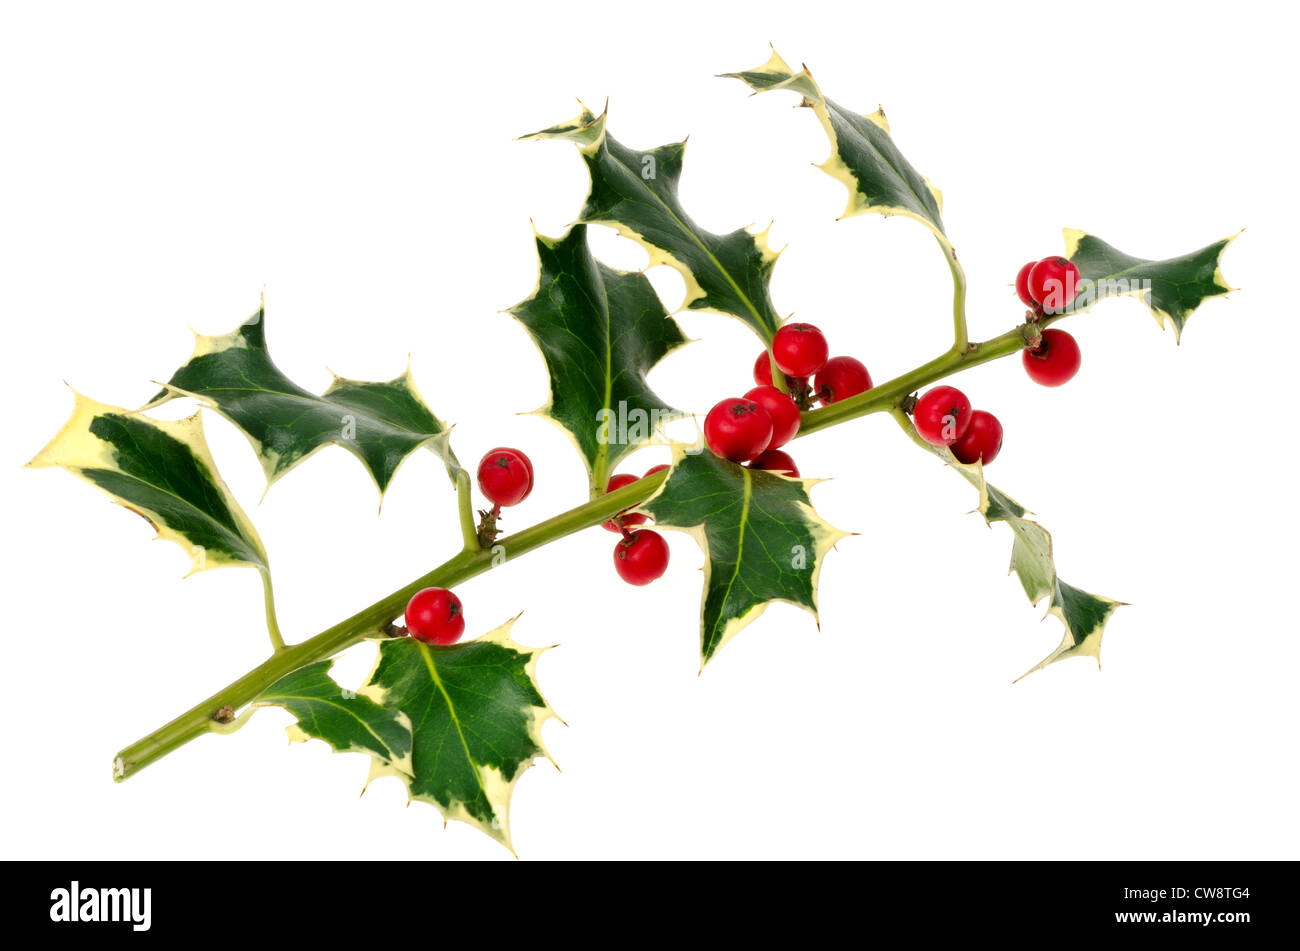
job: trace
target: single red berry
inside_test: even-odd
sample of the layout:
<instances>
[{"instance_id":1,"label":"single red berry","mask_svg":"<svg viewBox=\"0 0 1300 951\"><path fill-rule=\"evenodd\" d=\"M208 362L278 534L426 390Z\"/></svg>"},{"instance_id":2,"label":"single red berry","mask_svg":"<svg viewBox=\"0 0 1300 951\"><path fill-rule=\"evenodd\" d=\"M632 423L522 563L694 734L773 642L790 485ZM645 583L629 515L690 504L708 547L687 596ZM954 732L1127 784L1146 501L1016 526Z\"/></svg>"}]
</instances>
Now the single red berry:
<instances>
[{"instance_id":1,"label":"single red berry","mask_svg":"<svg viewBox=\"0 0 1300 951\"><path fill-rule=\"evenodd\" d=\"M480 462L477 473L479 487L485 496L497 506L512 506L520 503L529 495L533 486L533 472L531 463L523 453L516 449L500 448L487 453Z\"/></svg>"},{"instance_id":2,"label":"single red berry","mask_svg":"<svg viewBox=\"0 0 1300 951\"><path fill-rule=\"evenodd\" d=\"M766 411L772 420L773 432L768 449L774 449L789 442L798 431L801 418L799 408L789 396L772 386L758 386L745 393L745 398L756 402Z\"/></svg>"},{"instance_id":3,"label":"single red berry","mask_svg":"<svg viewBox=\"0 0 1300 951\"><path fill-rule=\"evenodd\" d=\"M645 472L643 477L647 477L661 471L665 471L670 469L672 465L666 464L661 464L654 466Z\"/></svg>"},{"instance_id":4,"label":"single red berry","mask_svg":"<svg viewBox=\"0 0 1300 951\"><path fill-rule=\"evenodd\" d=\"M743 462L753 458L765 450L771 441L773 432L772 419L764 408L751 399L729 398L721 401L712 408L706 417L704 431L710 449L719 456L737 462Z\"/></svg>"},{"instance_id":5,"label":"single red berry","mask_svg":"<svg viewBox=\"0 0 1300 951\"><path fill-rule=\"evenodd\" d=\"M1001 448L1003 439L1003 428L998 420L993 414L980 410L974 410L971 414L970 421L965 433L949 447L954 455L961 463L972 464L980 458L985 466L991 463L997 456Z\"/></svg>"},{"instance_id":6,"label":"single red berry","mask_svg":"<svg viewBox=\"0 0 1300 951\"><path fill-rule=\"evenodd\" d=\"M913 411L913 421L918 434L929 443L940 446L950 446L963 436L969 425L971 416L971 405L967 397L959 390L950 386L939 386L928 391L919 398Z\"/></svg>"},{"instance_id":7,"label":"single red berry","mask_svg":"<svg viewBox=\"0 0 1300 951\"><path fill-rule=\"evenodd\" d=\"M641 513L629 513L625 512L606 522L602 525L606 530L617 533L621 533L624 526L628 527L645 523L648 517ZM611 477L607 484L606 493L607 494L640 480L637 476L626 473L620 473Z\"/></svg>"},{"instance_id":8,"label":"single red berry","mask_svg":"<svg viewBox=\"0 0 1300 951\"><path fill-rule=\"evenodd\" d=\"M874 386L866 366L854 357L838 356L828 360L822 370L817 374L815 382L815 392L818 398L825 406L869 390Z\"/></svg>"},{"instance_id":9,"label":"single red berry","mask_svg":"<svg viewBox=\"0 0 1300 951\"><path fill-rule=\"evenodd\" d=\"M1071 261L1059 255L1042 259L1030 270L1027 280L1027 289L1032 299L1042 306L1045 313L1052 314L1061 312L1074 300L1079 290L1080 273L1078 267Z\"/></svg>"},{"instance_id":10,"label":"single red berry","mask_svg":"<svg viewBox=\"0 0 1300 951\"><path fill-rule=\"evenodd\" d=\"M456 642L464 631L465 624L461 602L454 593L447 589L438 587L431 587L418 591L409 601L405 611L405 619L408 630L415 639L431 644L448 645Z\"/></svg>"},{"instance_id":11,"label":"single red berry","mask_svg":"<svg viewBox=\"0 0 1300 951\"><path fill-rule=\"evenodd\" d=\"M784 325L776 333L772 342L772 356L777 367L787 375L795 377L808 377L818 372L825 366L828 355L828 344L822 332L813 325L802 323Z\"/></svg>"},{"instance_id":12,"label":"single red berry","mask_svg":"<svg viewBox=\"0 0 1300 951\"><path fill-rule=\"evenodd\" d=\"M1042 332L1041 341L1037 349L1023 351L1022 358L1025 369L1031 379L1042 385L1051 387L1060 386L1074 377L1081 365L1081 351L1075 339L1064 330L1049 329Z\"/></svg>"},{"instance_id":13,"label":"single red berry","mask_svg":"<svg viewBox=\"0 0 1300 951\"><path fill-rule=\"evenodd\" d=\"M770 449L761 454L748 464L749 468L769 471L795 478L799 478L799 472L795 463L791 456L782 450Z\"/></svg>"},{"instance_id":14,"label":"single red berry","mask_svg":"<svg viewBox=\"0 0 1300 951\"><path fill-rule=\"evenodd\" d=\"M1016 276L1015 285L1017 295L1027 307L1034 308L1039 303L1031 296L1028 282L1030 273L1038 261L1030 261L1021 268Z\"/></svg>"},{"instance_id":15,"label":"single red berry","mask_svg":"<svg viewBox=\"0 0 1300 951\"><path fill-rule=\"evenodd\" d=\"M630 585L646 585L662 576L666 570L669 559L669 547L660 534L650 529L641 529L627 535L617 543L614 552L614 565L620 577Z\"/></svg>"},{"instance_id":16,"label":"single red berry","mask_svg":"<svg viewBox=\"0 0 1300 951\"><path fill-rule=\"evenodd\" d=\"M512 453L519 457L527 470L529 479L531 486L534 475L533 466L528 456L520 450L507 447L497 447L489 451L488 455L495 453Z\"/></svg>"}]
</instances>

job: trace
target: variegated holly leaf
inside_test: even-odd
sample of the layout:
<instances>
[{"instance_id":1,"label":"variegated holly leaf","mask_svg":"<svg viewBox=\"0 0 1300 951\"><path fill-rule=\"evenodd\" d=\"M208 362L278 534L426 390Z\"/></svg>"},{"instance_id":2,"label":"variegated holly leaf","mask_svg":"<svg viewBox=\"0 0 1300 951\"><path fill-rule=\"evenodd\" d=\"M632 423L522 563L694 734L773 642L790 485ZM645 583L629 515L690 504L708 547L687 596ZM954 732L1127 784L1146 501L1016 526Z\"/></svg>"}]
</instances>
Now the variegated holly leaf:
<instances>
[{"instance_id":1,"label":"variegated holly leaf","mask_svg":"<svg viewBox=\"0 0 1300 951\"><path fill-rule=\"evenodd\" d=\"M1057 616L1065 627L1062 642L1054 651L1021 677L1069 657L1094 657L1099 661L1102 636L1108 619L1123 603L1076 588L1059 579L1055 567L1051 535L1042 526L1026 517L1027 511L1020 503L986 481L981 463L970 465L959 462L947 448L931 446L918 436L912 423L904 414L895 417L916 443L941 458L979 491L979 511L987 523L1002 522L1010 528L1014 536L1010 570L1017 575L1031 603L1036 605L1047 598L1049 615Z\"/></svg>"},{"instance_id":2,"label":"variegated holly leaf","mask_svg":"<svg viewBox=\"0 0 1300 951\"><path fill-rule=\"evenodd\" d=\"M1070 313L1081 312L1103 298L1117 296L1132 296L1142 301L1162 327L1168 322L1173 328L1177 342L1189 316L1207 298L1225 294L1232 290L1223 277L1220 267L1222 255L1236 235L1215 242L1199 250L1181 256L1160 260L1142 259L1122 252L1093 235L1074 229L1064 229L1066 255L1080 270L1079 294L1066 310Z\"/></svg>"},{"instance_id":3,"label":"variegated holly leaf","mask_svg":"<svg viewBox=\"0 0 1300 951\"><path fill-rule=\"evenodd\" d=\"M337 752L367 753L397 771L409 775L411 771L412 732L410 719L404 712L379 705L368 697L342 687L328 674L334 661L326 660L302 667L281 678L260 694L252 703L259 706L272 705L286 708L298 721L287 729L290 739L296 742L316 738L325 741Z\"/></svg>"},{"instance_id":4,"label":"variegated holly leaf","mask_svg":"<svg viewBox=\"0 0 1300 951\"><path fill-rule=\"evenodd\" d=\"M409 775L392 769L379 757L372 761L372 776L397 775L405 782L411 799L433 803L447 818L471 823L510 848L509 803L516 782L535 758L547 756L541 739L541 726L553 713L535 684L535 665L542 650L525 648L510 639L511 622L477 639L446 647L431 646L408 637L380 641L378 663L359 692L387 709L403 711L410 720L413 742Z\"/></svg>"},{"instance_id":5,"label":"variegated holly leaf","mask_svg":"<svg viewBox=\"0 0 1300 951\"><path fill-rule=\"evenodd\" d=\"M781 324L770 299L769 282L778 253L770 249L765 232L756 234L743 228L720 236L696 225L683 208L677 195L686 142L682 141L647 150L629 149L606 134L606 115L596 116L585 108L575 120L522 137L526 139L566 139L575 142L585 160L591 177L591 189L579 219L584 222L605 224L646 247L651 264L667 264L680 273L687 287L683 306L734 315L749 325L767 343Z\"/></svg>"},{"instance_id":6,"label":"variegated holly leaf","mask_svg":"<svg viewBox=\"0 0 1300 951\"><path fill-rule=\"evenodd\" d=\"M824 555L845 534L822 520L812 507L808 492L817 480L793 479L727 462L708 451L688 454L678 445L671 473L659 490L637 510L650 514L659 527L679 529L692 535L706 555L701 622L701 663L707 663L738 631L761 615L770 602L782 601L804 607L816 617L817 580Z\"/></svg>"},{"instance_id":7,"label":"variegated holly leaf","mask_svg":"<svg viewBox=\"0 0 1300 951\"><path fill-rule=\"evenodd\" d=\"M658 296L643 274L621 272L596 261L590 253L585 226L576 225L565 235L556 239L536 236L540 276L533 295L508 311L525 326L543 354L550 379L550 400L538 413L553 420L570 434L588 466L593 486L603 491L610 473L624 455L650 440L661 422L683 415L651 390L645 376L662 358L687 341L677 323L666 313Z\"/></svg>"},{"instance_id":8,"label":"variegated holly leaf","mask_svg":"<svg viewBox=\"0 0 1300 951\"><path fill-rule=\"evenodd\" d=\"M952 249L942 222L942 194L912 166L895 145L883 109L870 114L856 113L826 98L806 67L796 72L773 49L771 57L757 68L723 75L744 82L757 92L787 89L803 97L802 105L811 108L824 129L832 148L830 157L819 167L848 188L849 198L843 217L871 213L887 216L900 215L915 219L931 230L949 255Z\"/></svg>"},{"instance_id":9,"label":"variegated holly leaf","mask_svg":"<svg viewBox=\"0 0 1300 951\"><path fill-rule=\"evenodd\" d=\"M324 394L317 396L290 381L271 360L265 340L264 308L229 334L216 336L198 335L193 357L174 374L149 407L178 396L193 396L242 429L257 452L269 485L311 454L328 445L341 445L360 459L383 495L399 465L418 448L429 447L446 461L454 479L455 459L451 456L444 424L431 412L416 389L409 370L393 380L382 382L357 381L336 377Z\"/></svg>"},{"instance_id":10,"label":"variegated holly leaf","mask_svg":"<svg viewBox=\"0 0 1300 951\"><path fill-rule=\"evenodd\" d=\"M76 393L73 415L55 437L28 465L32 467L59 466L98 487L117 503L144 517L155 528L158 538L178 544L191 560L191 573L228 565L251 564L268 576L267 556L258 534L221 479L206 442L199 414L177 421L153 420L133 411L102 404Z\"/></svg>"}]
</instances>

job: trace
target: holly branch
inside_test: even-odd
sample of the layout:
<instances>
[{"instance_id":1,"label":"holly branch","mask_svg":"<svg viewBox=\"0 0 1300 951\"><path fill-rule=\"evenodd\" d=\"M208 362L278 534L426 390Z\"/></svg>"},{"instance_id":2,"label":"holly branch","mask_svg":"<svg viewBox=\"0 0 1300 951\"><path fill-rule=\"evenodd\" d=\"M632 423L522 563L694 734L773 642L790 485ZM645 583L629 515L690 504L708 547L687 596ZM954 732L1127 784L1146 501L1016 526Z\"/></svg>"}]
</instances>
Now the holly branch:
<instances>
[{"instance_id":1,"label":"holly branch","mask_svg":"<svg viewBox=\"0 0 1300 951\"><path fill-rule=\"evenodd\" d=\"M1218 266L1231 237L1171 259L1138 259L1083 231L1065 230L1065 254L1027 263L1016 280L1024 318L989 340L970 342L965 311L967 279L942 223L942 195L901 155L882 111L859 115L827 98L806 68L794 71L774 52L761 67L732 74L758 92L794 92L823 126L831 151L820 167L848 189L846 213L910 217L932 231L953 281L952 346L931 360L875 386L860 360L829 356L825 336L812 325L784 323L767 290L777 256L763 235L740 229L719 236L697 226L677 196L686 143L635 151L609 136L606 116L589 112L524 138L571 142L587 166L592 186L576 225L556 239L537 234L538 286L510 312L539 347L552 387L541 414L568 432L587 467L590 500L531 526L500 537L502 510L523 501L533 485L532 460L515 448L493 449L479 464L476 484L491 505L474 516L474 476L455 459L447 426L426 406L409 371L383 383L338 378L320 395L296 385L270 359L263 308L229 334L197 337L193 354L142 410L127 410L77 396L71 419L30 465L64 467L141 516L190 554L194 571L250 564L262 577L271 654L261 664L117 754L112 775L121 782L200 735L233 732L262 706L281 706L297 718L291 736L370 756L372 776L395 775L418 798L510 845L508 801L519 776L544 751L540 727L553 714L534 681L537 651L513 642L510 623L460 643L466 617L453 587L576 532L602 525L616 532L615 570L631 584L649 583L667 570L668 550L645 522L694 536L706 558L699 641L702 665L774 600L794 603L815 614L819 568L830 548L846 534L822 520L783 445L862 417L888 412L912 438L977 488L981 516L1013 532L1012 567L1032 604L1044 601L1065 628L1061 645L1032 670L1071 656L1098 656L1103 629L1119 602L1070 586L1056 575L1051 536L1010 496L987 483L983 474L1001 446L1001 426L952 386L929 387L969 368L1019 353L1031 378L1052 387L1067 381L1080 366L1077 343L1054 325L1111 296L1134 296L1178 336L1203 300L1229 291ZM460 548L436 567L311 638L287 645L276 621L269 560L256 531L219 476L197 414L178 423L153 419L146 411L180 397L222 415L246 435L271 484L326 445L341 445L360 460L382 495L405 459L421 449L438 454L455 489ZM728 313L752 329L761 346L750 393L720 401L705 419L702 441L673 444L673 462L638 477L615 471L626 456L662 437L664 424L688 414L667 405L647 384L647 373L687 340L643 273L620 272L595 259L586 240L590 223L612 227L684 277L684 307ZM331 657L368 639L378 645L378 661L365 685L348 691L330 677Z\"/></svg>"},{"instance_id":2,"label":"holly branch","mask_svg":"<svg viewBox=\"0 0 1300 951\"><path fill-rule=\"evenodd\" d=\"M464 537L465 546L447 561L314 637L278 652L257 667L157 730L122 750L115 761L115 778L124 779L213 727L213 713L227 707L240 709L287 672L334 655L370 636L380 636L416 592L432 586L452 588L492 568L493 551L482 548L472 531ZM1033 327L1022 323L998 336L960 351L954 348L940 356L866 392L803 414L797 439L873 413L898 412L909 394L968 368L1021 352ZM578 531L600 525L614 516L648 501L666 481L667 472L646 477L495 542L507 558L512 560ZM468 498L468 475L463 477L462 514ZM1038 325L1043 328L1069 315L1046 317Z\"/></svg>"}]
</instances>

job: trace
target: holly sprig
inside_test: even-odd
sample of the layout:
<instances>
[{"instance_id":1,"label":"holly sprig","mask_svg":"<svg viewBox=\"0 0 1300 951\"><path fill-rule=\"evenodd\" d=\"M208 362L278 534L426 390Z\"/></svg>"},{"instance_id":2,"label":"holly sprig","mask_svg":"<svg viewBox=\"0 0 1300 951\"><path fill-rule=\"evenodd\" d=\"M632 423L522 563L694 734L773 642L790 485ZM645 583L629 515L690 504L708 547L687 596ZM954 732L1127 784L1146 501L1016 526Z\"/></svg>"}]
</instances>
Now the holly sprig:
<instances>
[{"instance_id":1,"label":"holly sprig","mask_svg":"<svg viewBox=\"0 0 1300 951\"><path fill-rule=\"evenodd\" d=\"M687 341L644 274L617 271L593 257L585 235L588 224L610 225L682 275L687 289L680 307L710 309L740 319L774 359L785 325L767 290L778 257L762 234L740 229L719 236L698 227L679 199L685 142L635 150L610 137L607 117L584 109L576 119L524 137L576 144L592 181L577 224L560 237L537 236L538 286L510 311L539 347L550 379L551 397L540 412L569 433L589 472L590 501L500 537L501 498L476 521L471 476L452 452L449 429L420 396L409 370L384 383L337 379L319 395L289 381L269 357L264 307L228 334L198 337L193 356L140 411L110 406L76 395L72 417L31 465L64 467L149 521L160 536L189 550L194 570L251 564L262 576L271 655L257 667L116 755L112 775L123 781L201 734L233 732L262 706L281 706L296 718L289 734L371 757L371 776L398 776L410 795L510 846L509 798L524 769L545 754L540 726L554 714L535 681L538 651L512 641L511 622L456 644L465 621L455 596L436 600L457 622L448 639L412 637L395 620L430 589L446 590L575 532L605 524L632 545L644 520L693 535L706 557L699 641L702 666L773 601L789 601L815 614L819 566L845 533L820 519L809 492L816 482L737 463L716 442L674 445L673 463L639 477L609 478L627 454L664 436L659 424L686 414L660 400L645 380L652 367ZM806 67L794 71L775 51L760 67L728 74L759 92L793 92L822 125L832 151L820 167L847 187L846 213L910 217L932 232L953 275L952 345L939 356L877 387L864 378L849 395L821 393L825 406L810 408L815 391L804 378L771 372L772 384L800 403L795 439L875 413L890 413L907 435L976 487L981 517L1008 525L1013 537L1011 567L1032 603L1045 603L1064 628L1062 644L1032 670L1071 656L1098 656L1105 623L1121 603L1067 584L1056 574L1052 538L1010 495L986 483L982 461L963 462L917 410L917 392L964 369L1015 354L1045 357L1052 325L1113 296L1135 296L1178 336L1203 300L1229 291L1219 266L1230 237L1188 254L1160 259L1136 258L1081 230L1065 229L1065 253L1042 272L1078 278L1081 291L1061 308L1039 307L1034 295L1024 319L990 340L971 342L965 314L966 277L942 220L942 194L903 156L882 110L860 115L826 97ZM225 487L203 436L200 415L170 423L145 414L161 402L192 398L244 431L271 483L323 447L340 444L359 458L383 494L405 458L424 449L442 458L456 493L461 546L444 563L313 637L288 645L276 620L269 559L252 523ZM332 657L365 641L376 646L377 664L365 683L351 690L331 677ZM534 478L530 461L503 448L486 495ZM598 419L613 413L642 414L650 425L597 432Z\"/></svg>"}]
</instances>

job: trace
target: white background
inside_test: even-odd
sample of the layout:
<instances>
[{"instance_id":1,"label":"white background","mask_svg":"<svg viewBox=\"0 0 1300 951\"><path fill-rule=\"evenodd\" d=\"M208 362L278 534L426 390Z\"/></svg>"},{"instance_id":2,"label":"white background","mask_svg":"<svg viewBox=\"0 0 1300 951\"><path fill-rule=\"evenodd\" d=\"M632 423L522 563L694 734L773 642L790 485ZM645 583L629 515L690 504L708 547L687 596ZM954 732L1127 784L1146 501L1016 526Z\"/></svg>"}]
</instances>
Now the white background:
<instances>
[{"instance_id":1,"label":"white background","mask_svg":"<svg viewBox=\"0 0 1300 951\"><path fill-rule=\"evenodd\" d=\"M962 375L959 385L1006 424L1006 448L989 473L1054 532L1063 578L1127 602L1106 633L1102 666L1074 660L1010 685L1060 639L1006 572L1010 533L979 521L971 489L877 416L814 435L792 447L805 475L835 477L813 494L828 521L857 533L828 558L821 579L821 627L792 607L775 606L696 676L700 551L674 532L670 574L645 590L621 585L609 564L613 537L595 528L461 586L472 636L524 611L514 633L524 644L562 644L541 661L540 683L569 726L548 723L545 739L563 774L541 762L520 781L511 818L521 857L1297 857L1295 534L1294 140L1278 98L1291 90L1289 34L1269 4L1071 5L679 4L87 5L6 3L0 26L0 304L4 319L4 772L0 793L5 858L510 858L506 850L381 781L358 799L367 762L313 743L285 748L286 712L262 711L235 737L205 736L120 786L109 780L112 754L260 661L267 648L255 571L221 570L185 579L185 553L150 541L148 526L63 473L20 469L66 419L72 386L102 401L136 407L190 354L192 327L221 334L251 314L265 288L271 351L293 380L323 389L329 374L387 380L412 356L417 382L468 461L495 444L519 445L536 462L537 490L505 523L515 529L583 501L583 468L560 430L524 414L546 400L544 366L520 327L500 311L531 293L536 274L531 228L557 235L581 207L586 172L571 145L511 140L610 98L611 133L636 148L690 137L682 199L700 224L718 232L775 218L774 300L887 379L940 352L950 334L948 273L931 237L912 221L868 217L838 222L844 190L812 166L827 150L813 116L788 95L757 96L714 73L758 65L772 41L791 63L807 62L829 96L865 112L885 103L900 148L946 195L946 222L969 276L972 335L995 336L1022 317L1009 284L1022 261L1061 250L1060 226L1081 227L1144 257L1178 255L1250 226L1224 258L1234 295L1205 304L1177 347L1135 300L1110 301L1067 325L1085 351L1082 373L1059 391L1034 387L1013 358ZM229 484L255 520L273 558L285 635L305 638L423 573L454 550L455 502L433 456L420 454L401 469L382 507L362 466L340 448L316 455L269 491L243 437L211 414L207 433ZM679 319L696 343L663 362L651 382L668 401L700 411L747 388L756 342L737 320L692 311ZM599 252L618 267L645 262L637 248L602 233ZM371 664L363 646L336 667L353 686ZM651 273L671 309L683 285L662 267ZM627 468L639 472L664 456L647 450Z\"/></svg>"}]
</instances>

